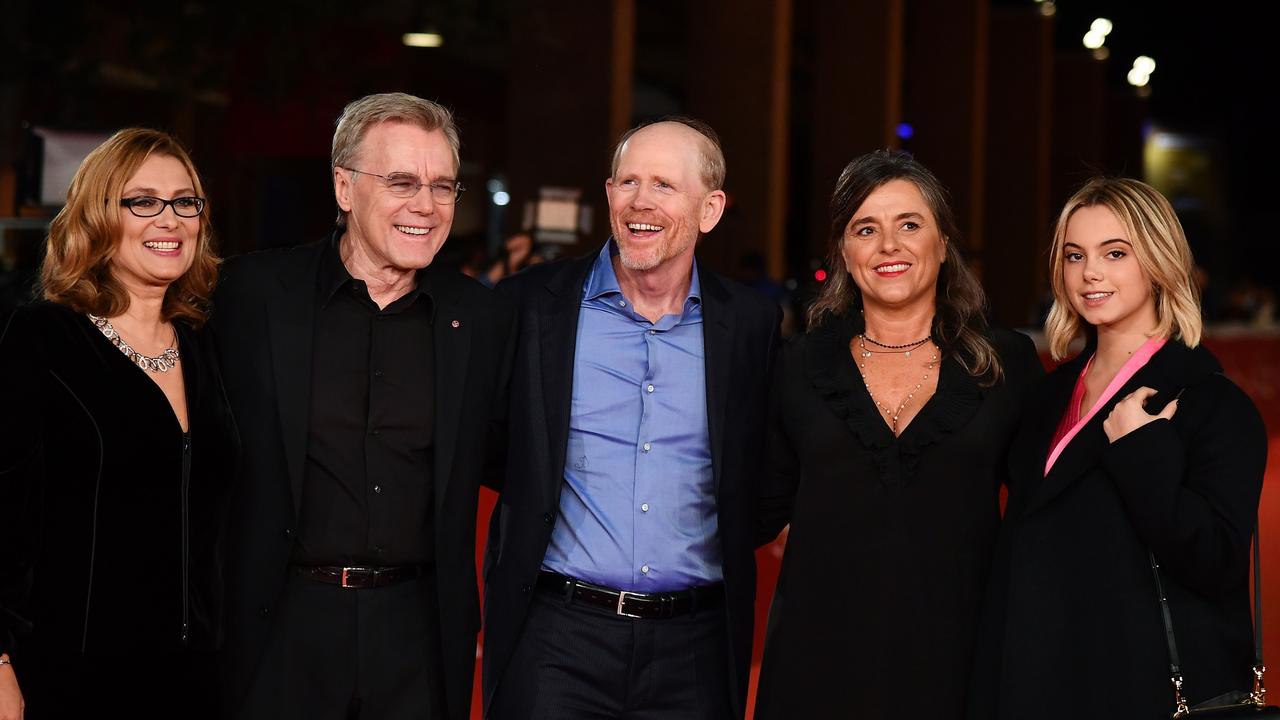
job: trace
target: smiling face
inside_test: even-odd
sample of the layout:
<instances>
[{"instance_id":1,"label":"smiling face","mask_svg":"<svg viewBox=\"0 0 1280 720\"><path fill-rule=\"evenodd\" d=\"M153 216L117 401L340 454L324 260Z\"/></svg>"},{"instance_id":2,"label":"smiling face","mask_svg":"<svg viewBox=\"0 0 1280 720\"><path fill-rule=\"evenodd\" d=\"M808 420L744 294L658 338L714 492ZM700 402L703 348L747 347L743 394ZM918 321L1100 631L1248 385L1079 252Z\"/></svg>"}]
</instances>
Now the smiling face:
<instances>
[{"instance_id":1,"label":"smiling face","mask_svg":"<svg viewBox=\"0 0 1280 720\"><path fill-rule=\"evenodd\" d=\"M1147 332L1156 327L1157 318L1151 282L1139 264L1126 229L1109 208L1100 205L1082 207L1074 212L1068 221L1063 244L1063 282L1071 307L1089 324L1123 332Z\"/></svg>"},{"instance_id":2,"label":"smiling face","mask_svg":"<svg viewBox=\"0 0 1280 720\"><path fill-rule=\"evenodd\" d=\"M456 170L449 141L441 130L428 131L408 123L389 121L370 127L360 145L353 166L355 170L386 176L404 174L416 176L424 185L412 198L397 197L389 192L381 178L334 168L334 186L337 203L347 214L346 241L351 242L359 253L377 267L406 272L429 266L447 238L454 215L454 205L436 203L427 184L456 181Z\"/></svg>"},{"instance_id":3,"label":"smiling face","mask_svg":"<svg viewBox=\"0 0 1280 720\"><path fill-rule=\"evenodd\" d=\"M136 217L127 207L119 207L120 240L109 262L113 277L134 294L142 294L144 288L166 288L190 269L195 256L201 221L200 217L187 218L179 217L170 205L159 214L148 218ZM125 184L121 193L123 199L149 196L165 200L196 195L193 180L182 162L170 155L150 155Z\"/></svg>"},{"instance_id":4,"label":"smiling face","mask_svg":"<svg viewBox=\"0 0 1280 720\"><path fill-rule=\"evenodd\" d=\"M864 307L903 308L922 303L934 306L939 272L946 253L945 240L923 195L913 182L896 178L872 191L855 212L846 227L841 245L841 252L847 268L862 294Z\"/></svg>"},{"instance_id":5,"label":"smiling face","mask_svg":"<svg viewBox=\"0 0 1280 720\"><path fill-rule=\"evenodd\" d=\"M725 196L722 191L709 189L700 176L701 136L691 128L677 123L658 123L639 130L627 140L621 151L616 172L606 183L611 225L622 265L630 270L649 271L674 259L691 259L698 236L713 229L722 214Z\"/></svg>"}]
</instances>

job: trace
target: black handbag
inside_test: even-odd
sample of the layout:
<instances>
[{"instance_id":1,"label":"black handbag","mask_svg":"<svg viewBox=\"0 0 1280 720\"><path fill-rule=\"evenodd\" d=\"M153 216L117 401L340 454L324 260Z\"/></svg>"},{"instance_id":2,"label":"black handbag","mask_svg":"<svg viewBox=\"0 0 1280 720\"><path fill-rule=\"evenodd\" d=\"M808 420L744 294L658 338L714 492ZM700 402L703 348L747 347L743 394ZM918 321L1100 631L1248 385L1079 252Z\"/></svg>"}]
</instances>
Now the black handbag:
<instances>
[{"instance_id":1,"label":"black handbag","mask_svg":"<svg viewBox=\"0 0 1280 720\"><path fill-rule=\"evenodd\" d=\"M1186 718L1193 720L1280 720L1280 708L1266 704L1266 691L1263 679L1266 669L1263 661L1262 592L1260 565L1260 544L1256 524L1253 535L1254 625L1255 660L1253 667L1252 691L1232 691L1189 707L1182 693L1184 684L1170 610L1159 572L1159 565L1153 553L1149 555L1161 608L1169 653L1171 682L1174 690L1175 711L1169 716L1174 720Z\"/></svg>"}]
</instances>

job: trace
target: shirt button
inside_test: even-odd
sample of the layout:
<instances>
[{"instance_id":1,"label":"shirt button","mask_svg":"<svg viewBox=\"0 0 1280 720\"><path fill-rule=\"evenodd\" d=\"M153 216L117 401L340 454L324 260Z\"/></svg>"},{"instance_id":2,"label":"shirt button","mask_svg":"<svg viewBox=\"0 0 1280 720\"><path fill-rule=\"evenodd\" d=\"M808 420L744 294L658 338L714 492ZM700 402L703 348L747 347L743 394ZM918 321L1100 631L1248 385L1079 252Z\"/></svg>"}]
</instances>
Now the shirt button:
<instances>
[{"instance_id":1,"label":"shirt button","mask_svg":"<svg viewBox=\"0 0 1280 720\"><path fill-rule=\"evenodd\" d=\"M626 301L624 300L620 300L618 304L620 308L621 307L625 307L626 305Z\"/></svg>"},{"instance_id":2,"label":"shirt button","mask_svg":"<svg viewBox=\"0 0 1280 720\"><path fill-rule=\"evenodd\" d=\"M644 575L648 573L650 569L648 565L644 565L641 567L641 571Z\"/></svg>"},{"instance_id":3,"label":"shirt button","mask_svg":"<svg viewBox=\"0 0 1280 720\"><path fill-rule=\"evenodd\" d=\"M644 452L649 452L651 449L651 443L647 442L645 442L642 447Z\"/></svg>"},{"instance_id":4,"label":"shirt button","mask_svg":"<svg viewBox=\"0 0 1280 720\"><path fill-rule=\"evenodd\" d=\"M655 335L657 331L654 329L650 329L649 331L648 329L648 334L653 335Z\"/></svg>"},{"instance_id":5,"label":"shirt button","mask_svg":"<svg viewBox=\"0 0 1280 720\"><path fill-rule=\"evenodd\" d=\"M374 373L373 373L375 377L379 377L379 378L383 376L383 371L381 370L375 370Z\"/></svg>"},{"instance_id":6,"label":"shirt button","mask_svg":"<svg viewBox=\"0 0 1280 720\"><path fill-rule=\"evenodd\" d=\"M544 523L549 524L553 524L555 517L553 513L545 513L543 517Z\"/></svg>"},{"instance_id":7,"label":"shirt button","mask_svg":"<svg viewBox=\"0 0 1280 720\"><path fill-rule=\"evenodd\" d=\"M655 390L655 386L652 384L648 384L650 385L647 385L646 389L648 393L653 393Z\"/></svg>"},{"instance_id":8,"label":"shirt button","mask_svg":"<svg viewBox=\"0 0 1280 720\"><path fill-rule=\"evenodd\" d=\"M379 485L374 485L373 489L376 495L377 494L381 494L382 490L381 486Z\"/></svg>"},{"instance_id":9,"label":"shirt button","mask_svg":"<svg viewBox=\"0 0 1280 720\"><path fill-rule=\"evenodd\" d=\"M646 513L649 511L650 507L648 503L643 503L640 507L641 511Z\"/></svg>"}]
</instances>

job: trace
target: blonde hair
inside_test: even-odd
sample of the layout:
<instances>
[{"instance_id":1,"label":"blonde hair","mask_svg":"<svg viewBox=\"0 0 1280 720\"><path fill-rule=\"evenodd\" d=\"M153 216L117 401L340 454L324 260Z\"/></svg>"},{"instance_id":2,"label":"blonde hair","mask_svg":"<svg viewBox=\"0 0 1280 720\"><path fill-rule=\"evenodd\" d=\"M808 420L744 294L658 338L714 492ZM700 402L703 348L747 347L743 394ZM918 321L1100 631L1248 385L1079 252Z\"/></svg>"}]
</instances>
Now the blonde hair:
<instances>
[{"instance_id":1,"label":"blonde hair","mask_svg":"<svg viewBox=\"0 0 1280 720\"><path fill-rule=\"evenodd\" d=\"M1169 201L1151 186L1133 179L1097 177L1089 181L1069 199L1061 212L1055 229L1050 256L1050 276L1054 299L1045 327L1051 355L1056 361L1065 357L1071 342L1085 331L1085 324L1071 304L1065 287L1064 272L1065 267L1064 246L1069 221L1076 211L1085 207L1106 207L1124 227L1140 268L1153 285L1157 323L1153 335L1175 338L1193 349L1200 343L1203 328L1198 287L1193 280L1194 260L1183 229Z\"/></svg>"},{"instance_id":2,"label":"blonde hair","mask_svg":"<svg viewBox=\"0 0 1280 720\"><path fill-rule=\"evenodd\" d=\"M460 167L460 137L451 112L441 104L405 93L394 92L368 95L349 103L338 118L331 148L331 170L341 167L350 168L369 129L383 122L404 122L428 131L442 130L450 147L455 171ZM345 224L347 213L339 208L338 224Z\"/></svg>"},{"instance_id":3,"label":"blonde hair","mask_svg":"<svg viewBox=\"0 0 1280 720\"><path fill-rule=\"evenodd\" d=\"M69 188L66 203L51 223L45 256L40 271L42 297L81 312L112 318L126 311L130 302L127 289L113 277L110 262L119 246L122 232L120 219L122 190L148 158L154 155L173 157L185 167L197 196L204 197L200 178L187 152L173 136L152 129L130 128L117 132L87 155L75 174ZM212 246L212 232L207 209L199 218L200 224L192 266L166 289L161 312L163 319L183 318L198 328L205 320L220 261Z\"/></svg>"}]
</instances>

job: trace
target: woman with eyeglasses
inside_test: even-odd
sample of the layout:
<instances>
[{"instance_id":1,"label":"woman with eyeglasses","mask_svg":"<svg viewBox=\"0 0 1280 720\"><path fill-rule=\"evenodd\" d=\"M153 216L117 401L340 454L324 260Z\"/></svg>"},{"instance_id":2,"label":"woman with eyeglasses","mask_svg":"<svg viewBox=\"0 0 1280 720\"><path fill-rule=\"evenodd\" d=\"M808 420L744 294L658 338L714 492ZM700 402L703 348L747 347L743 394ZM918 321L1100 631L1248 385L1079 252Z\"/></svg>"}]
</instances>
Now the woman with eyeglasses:
<instances>
[{"instance_id":1,"label":"woman with eyeglasses","mask_svg":"<svg viewBox=\"0 0 1280 720\"><path fill-rule=\"evenodd\" d=\"M218 643L221 590L217 560L219 531L238 443L211 349L199 331L218 270L200 180L189 156L173 137L151 129L122 129L88 155L72 180L65 206L52 222L41 272L41 300L18 309L0 329L0 593L0 720L44 718L90 716L114 707L131 717L199 717L212 715L212 652Z\"/></svg>"}]
</instances>

